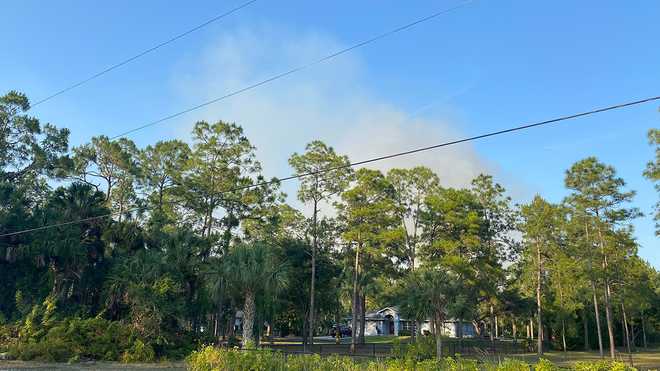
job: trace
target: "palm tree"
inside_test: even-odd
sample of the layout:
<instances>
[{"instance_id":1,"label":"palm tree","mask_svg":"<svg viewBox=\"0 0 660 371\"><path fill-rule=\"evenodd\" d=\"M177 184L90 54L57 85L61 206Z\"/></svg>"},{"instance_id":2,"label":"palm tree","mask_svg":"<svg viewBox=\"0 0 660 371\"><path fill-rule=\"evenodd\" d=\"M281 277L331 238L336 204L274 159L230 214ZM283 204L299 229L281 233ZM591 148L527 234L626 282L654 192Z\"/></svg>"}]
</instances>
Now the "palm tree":
<instances>
[{"instance_id":1,"label":"palm tree","mask_svg":"<svg viewBox=\"0 0 660 371\"><path fill-rule=\"evenodd\" d=\"M107 214L108 210L104 206L104 195L90 186L82 183L74 183L65 188L61 187L56 190L49 200L44 213L44 217L53 221L64 223L77 220L84 220L84 222L59 227L43 231L35 246L39 251L39 255L43 257L53 275L53 283L50 294L57 298L62 298L66 292L70 296L77 292L80 300L85 299L81 293L77 291L83 275L95 266L96 262L100 261L104 253L104 245L101 238L103 219L92 219L97 216Z\"/></svg>"},{"instance_id":2,"label":"palm tree","mask_svg":"<svg viewBox=\"0 0 660 371\"><path fill-rule=\"evenodd\" d=\"M254 345L253 330L256 312L256 301L261 300L286 284L285 265L278 262L272 247L262 243L237 245L230 250L224 261L223 272L230 290L243 300L243 335L242 343L243 347L250 347Z\"/></svg>"},{"instance_id":3,"label":"palm tree","mask_svg":"<svg viewBox=\"0 0 660 371\"><path fill-rule=\"evenodd\" d=\"M423 321L430 318L434 329L436 340L436 355L439 360L442 356L441 330L454 302L460 291L460 283L457 276L451 272L440 267L433 268L423 268L410 273L405 277L400 296L401 300L401 312L410 318L419 321Z\"/></svg>"}]
</instances>

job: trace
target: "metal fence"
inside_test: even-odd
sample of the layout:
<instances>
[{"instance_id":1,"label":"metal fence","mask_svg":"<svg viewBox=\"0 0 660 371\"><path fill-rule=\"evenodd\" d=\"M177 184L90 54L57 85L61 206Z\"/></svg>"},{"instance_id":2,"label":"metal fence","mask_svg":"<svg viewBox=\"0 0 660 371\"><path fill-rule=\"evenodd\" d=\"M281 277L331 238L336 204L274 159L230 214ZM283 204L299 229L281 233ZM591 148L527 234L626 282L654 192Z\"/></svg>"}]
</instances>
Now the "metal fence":
<instances>
[{"instance_id":1,"label":"metal fence","mask_svg":"<svg viewBox=\"0 0 660 371\"><path fill-rule=\"evenodd\" d=\"M261 343L260 348L273 350L291 354L301 354L305 353L325 355L343 355L359 357L363 357L384 358L393 356L393 345L386 343L376 343L356 344L354 351L351 351L351 344L343 344L319 343L311 345L295 344ZM458 354L466 356L503 355L510 355L526 353L534 351L527 342L503 341L498 340L494 341L477 339L466 339L462 340L454 339L442 341L442 353L447 356L455 356Z\"/></svg>"},{"instance_id":2,"label":"metal fence","mask_svg":"<svg viewBox=\"0 0 660 371\"><path fill-rule=\"evenodd\" d=\"M496 340L492 341L483 339L477 339L457 340L453 339L443 341L442 348L442 353L453 357L457 354L466 355L509 355L526 353L534 351L527 342L505 341Z\"/></svg>"},{"instance_id":3,"label":"metal fence","mask_svg":"<svg viewBox=\"0 0 660 371\"><path fill-rule=\"evenodd\" d=\"M366 344L356 344L354 352L351 352L351 344L343 344L319 343L305 346L301 344L266 344L259 345L262 348L281 351L287 353L307 353L325 355L345 355L363 357L383 358L392 356L392 344L387 344L368 343Z\"/></svg>"}]
</instances>

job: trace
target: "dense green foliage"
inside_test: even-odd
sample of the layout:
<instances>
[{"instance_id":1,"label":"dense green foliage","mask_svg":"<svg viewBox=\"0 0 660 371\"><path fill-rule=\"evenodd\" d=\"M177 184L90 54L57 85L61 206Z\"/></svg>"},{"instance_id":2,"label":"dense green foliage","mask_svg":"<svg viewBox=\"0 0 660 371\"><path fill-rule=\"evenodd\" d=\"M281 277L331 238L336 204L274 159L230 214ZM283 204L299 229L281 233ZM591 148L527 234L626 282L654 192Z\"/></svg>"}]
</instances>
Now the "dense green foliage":
<instances>
[{"instance_id":1,"label":"dense green foliage","mask_svg":"<svg viewBox=\"0 0 660 371\"><path fill-rule=\"evenodd\" d=\"M591 157L577 162L566 173L567 198L558 204L538 196L528 205L513 205L504 188L487 175L480 175L466 188L443 187L442 176L427 168L393 169L386 173L372 169L338 169L350 160L318 140L309 144L303 153L290 156L292 169L303 176L297 198L311 209L310 215L287 204L276 179L265 179L254 147L238 124L196 122L189 143L169 139L141 148L129 139L110 140L102 135L70 150L67 131L28 115L28 98L13 91L0 98L0 349L22 359L71 360L90 358L131 362L183 357L199 345L226 341L251 347L272 336L297 335L307 342L311 335L326 334L333 324L352 318L354 344L364 341L364 313L385 306L398 306L406 317L420 321L431 320L437 340L442 340L441 321L455 319L473 324L478 336L540 339L540 343L560 349L603 348L635 349L657 340L660 323L660 274L638 256L631 222L640 213L629 205L634 195L612 167ZM655 165L649 164L646 175L657 181ZM438 360L444 357L438 342L433 344ZM240 352L226 357L252 357Z\"/></svg>"},{"instance_id":2,"label":"dense green foliage","mask_svg":"<svg viewBox=\"0 0 660 371\"><path fill-rule=\"evenodd\" d=\"M648 162L643 175L655 183L656 191L660 192L660 129L651 129L648 133L649 144L654 147L655 155L654 159ZM656 211L655 215L656 227L656 235L660 235L660 201L655 205Z\"/></svg>"}]
</instances>

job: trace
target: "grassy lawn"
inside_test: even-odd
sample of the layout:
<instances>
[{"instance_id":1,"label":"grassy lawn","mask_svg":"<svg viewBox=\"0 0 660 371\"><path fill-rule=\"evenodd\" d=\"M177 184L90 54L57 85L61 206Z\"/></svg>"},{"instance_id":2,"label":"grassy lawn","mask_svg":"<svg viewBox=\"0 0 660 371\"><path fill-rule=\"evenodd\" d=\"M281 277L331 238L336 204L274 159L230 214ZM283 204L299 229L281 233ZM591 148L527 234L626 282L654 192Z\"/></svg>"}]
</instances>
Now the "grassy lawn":
<instances>
[{"instance_id":1,"label":"grassy lawn","mask_svg":"<svg viewBox=\"0 0 660 371\"><path fill-rule=\"evenodd\" d=\"M365 343L387 344L392 343L395 339L399 339L399 341L404 342L408 341L410 338L410 336L365 336ZM301 344L302 340L299 338L275 338L272 343L279 344ZM335 344L335 339L328 336L322 337L315 337L314 342L318 344ZM341 344L350 344L352 338L348 337L342 337L341 340ZM264 341L265 344L269 343L268 341Z\"/></svg>"},{"instance_id":2,"label":"grassy lawn","mask_svg":"<svg viewBox=\"0 0 660 371\"><path fill-rule=\"evenodd\" d=\"M410 337L411 336L365 336L365 342L368 343L387 344L391 343L396 339L397 339L402 342L407 342Z\"/></svg>"},{"instance_id":3,"label":"grassy lawn","mask_svg":"<svg viewBox=\"0 0 660 371\"><path fill-rule=\"evenodd\" d=\"M570 351L565 354L559 351L545 352L543 357L559 365L568 366L573 363L579 361L596 361L601 359L598 352ZM655 348L644 351L640 350L632 355L634 366L642 369L655 368L660 368L660 348ZM509 357L523 360L530 363L536 362L539 357L535 354L527 354L523 355L518 355ZM617 359L629 365L628 354L617 352Z\"/></svg>"}]
</instances>

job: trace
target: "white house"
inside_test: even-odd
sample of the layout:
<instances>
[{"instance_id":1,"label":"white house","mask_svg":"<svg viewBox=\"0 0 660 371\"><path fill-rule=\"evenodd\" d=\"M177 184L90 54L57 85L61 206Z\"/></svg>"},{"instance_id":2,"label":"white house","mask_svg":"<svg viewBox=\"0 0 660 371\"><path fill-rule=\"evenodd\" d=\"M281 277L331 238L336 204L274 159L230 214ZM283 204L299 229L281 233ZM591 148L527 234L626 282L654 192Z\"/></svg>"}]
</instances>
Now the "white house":
<instances>
[{"instance_id":1,"label":"white house","mask_svg":"<svg viewBox=\"0 0 660 371\"><path fill-rule=\"evenodd\" d=\"M388 307L375 311L365 313L365 336L386 335L393 335L398 336L400 332L409 334L412 330L414 325L414 321L400 317L398 307ZM441 331L442 334L449 337L458 337L459 326L463 325L463 337L474 337L476 333L474 327L471 323L458 321L459 320L449 319L444 322ZM431 324L430 320L422 321L420 332L431 332ZM348 326L351 326L351 317L348 320Z\"/></svg>"}]
</instances>

